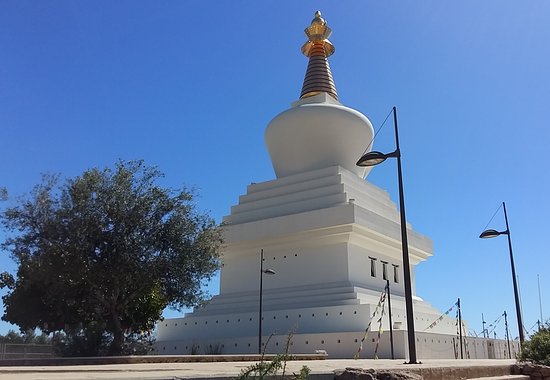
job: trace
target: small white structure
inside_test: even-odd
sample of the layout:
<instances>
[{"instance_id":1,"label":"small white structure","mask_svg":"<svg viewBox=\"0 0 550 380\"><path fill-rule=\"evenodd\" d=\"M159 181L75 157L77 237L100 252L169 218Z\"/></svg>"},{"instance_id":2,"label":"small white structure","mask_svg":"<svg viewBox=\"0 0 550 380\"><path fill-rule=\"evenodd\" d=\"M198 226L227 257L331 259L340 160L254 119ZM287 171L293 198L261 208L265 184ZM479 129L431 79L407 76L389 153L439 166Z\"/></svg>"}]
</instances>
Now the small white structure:
<instances>
[{"instance_id":1,"label":"small white structure","mask_svg":"<svg viewBox=\"0 0 550 380\"><path fill-rule=\"evenodd\" d=\"M282 352L289 331L293 331L292 353L309 353L324 349L332 357L353 357L358 350L386 284L390 282L396 358L405 358L407 354L404 291L402 280L402 254L399 213L386 192L365 181L366 170L354 164L373 140L373 127L364 115L339 103L327 58L335 50L327 39L331 31L318 12L306 32L309 38L302 50L310 59L300 100L272 120L266 129L265 138L277 179L263 183L251 184L224 220L227 226L220 291L206 306L179 318L159 322L156 349L161 354L215 353L258 353L260 251L264 252L263 269L272 269L276 274L263 276L263 328L262 351ZM456 320L445 315L433 326L441 314L422 299L414 296L414 314L419 358L455 357L458 345ZM371 329L363 345L362 357L374 357L380 324L383 331L378 347L378 357L390 357L388 307L382 319L380 309L373 319ZM433 255L432 241L408 226L410 259L414 294L414 266ZM489 357L488 346L471 341L478 357Z\"/></svg>"}]
</instances>

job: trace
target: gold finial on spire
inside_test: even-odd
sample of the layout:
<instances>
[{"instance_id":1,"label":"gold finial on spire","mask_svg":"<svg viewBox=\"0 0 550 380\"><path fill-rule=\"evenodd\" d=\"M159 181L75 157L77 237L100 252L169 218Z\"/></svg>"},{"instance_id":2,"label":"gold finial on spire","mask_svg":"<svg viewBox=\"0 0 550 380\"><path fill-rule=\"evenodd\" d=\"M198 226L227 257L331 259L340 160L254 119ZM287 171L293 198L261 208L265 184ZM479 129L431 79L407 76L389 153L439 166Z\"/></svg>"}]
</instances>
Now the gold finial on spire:
<instances>
[{"instance_id":1,"label":"gold finial on spire","mask_svg":"<svg viewBox=\"0 0 550 380\"><path fill-rule=\"evenodd\" d=\"M304 81L300 98L310 97L322 92L326 92L338 101L338 97L328 62L327 57L331 56L335 50L334 46L328 39L332 32L325 21L321 16L321 12L317 10L310 26L305 29L305 33L309 40L301 48L303 54L310 58Z\"/></svg>"},{"instance_id":2,"label":"gold finial on spire","mask_svg":"<svg viewBox=\"0 0 550 380\"><path fill-rule=\"evenodd\" d=\"M305 29L305 33L309 40L302 46L302 53L308 57L312 56L311 55L311 51L314 45L318 44L322 45L325 51L325 56L327 57L333 54L335 49L331 42L327 39L331 36L332 31L327 25L325 20L321 16L321 12L316 10L314 19L311 21L311 25Z\"/></svg>"}]
</instances>

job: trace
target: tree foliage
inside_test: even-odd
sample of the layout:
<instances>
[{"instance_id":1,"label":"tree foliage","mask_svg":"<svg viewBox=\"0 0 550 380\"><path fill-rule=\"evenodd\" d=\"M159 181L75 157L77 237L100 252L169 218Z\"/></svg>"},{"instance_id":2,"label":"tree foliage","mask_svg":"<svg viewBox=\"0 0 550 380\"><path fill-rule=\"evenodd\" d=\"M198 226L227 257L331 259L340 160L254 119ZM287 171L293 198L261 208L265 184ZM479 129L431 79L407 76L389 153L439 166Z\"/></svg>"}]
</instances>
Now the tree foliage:
<instances>
[{"instance_id":1,"label":"tree foliage","mask_svg":"<svg viewBox=\"0 0 550 380\"><path fill-rule=\"evenodd\" d=\"M150 331L166 306L177 309L198 305L208 296L200 288L219 268L219 248L222 242L221 231L208 215L197 212L194 202L194 194L186 189L178 190L165 189L156 184L162 176L158 169L145 166L142 161L119 161L113 169L92 169L73 179L61 181L55 176L45 176L28 197L20 200L17 206L7 209L2 215L2 225L13 234L1 246L12 255L18 266L16 278L6 273L0 274L0 286L8 288L8 292L3 298L5 309L3 320L16 324L23 330L38 328L47 333L62 330L72 337L84 336L98 346L107 338L110 354L122 353L125 337L140 331Z\"/></svg>"},{"instance_id":2,"label":"tree foliage","mask_svg":"<svg viewBox=\"0 0 550 380\"><path fill-rule=\"evenodd\" d=\"M52 340L48 335L43 333L38 336L34 330L28 330L23 333L19 333L13 330L9 330L5 335L0 335L0 343L26 344L50 344Z\"/></svg>"},{"instance_id":3,"label":"tree foliage","mask_svg":"<svg viewBox=\"0 0 550 380\"><path fill-rule=\"evenodd\" d=\"M540 330L532 335L529 341L525 342L522 348L520 359L524 361L530 361L536 364L542 364L540 365L550 366L550 323L546 323Z\"/></svg>"}]
</instances>

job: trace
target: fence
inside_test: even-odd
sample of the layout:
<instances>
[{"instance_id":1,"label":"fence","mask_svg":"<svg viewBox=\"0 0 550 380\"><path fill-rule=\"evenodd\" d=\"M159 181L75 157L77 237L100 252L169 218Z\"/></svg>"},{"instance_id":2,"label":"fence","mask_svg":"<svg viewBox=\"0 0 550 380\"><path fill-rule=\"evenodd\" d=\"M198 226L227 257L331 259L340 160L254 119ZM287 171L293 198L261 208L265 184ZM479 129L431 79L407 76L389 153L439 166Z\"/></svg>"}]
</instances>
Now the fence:
<instances>
[{"instance_id":1,"label":"fence","mask_svg":"<svg viewBox=\"0 0 550 380\"><path fill-rule=\"evenodd\" d=\"M41 358L49 358L54 356L53 348L51 344L26 344L4 343L0 343L0 360L9 359L18 359Z\"/></svg>"}]
</instances>

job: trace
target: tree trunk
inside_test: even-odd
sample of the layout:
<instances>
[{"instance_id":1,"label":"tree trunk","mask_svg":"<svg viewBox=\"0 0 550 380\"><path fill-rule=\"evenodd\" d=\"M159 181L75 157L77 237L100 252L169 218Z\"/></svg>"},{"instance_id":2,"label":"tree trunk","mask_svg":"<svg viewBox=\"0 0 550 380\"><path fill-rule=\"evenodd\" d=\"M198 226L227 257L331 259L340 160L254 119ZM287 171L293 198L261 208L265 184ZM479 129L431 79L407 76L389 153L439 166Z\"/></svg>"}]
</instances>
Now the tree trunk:
<instances>
[{"instance_id":1,"label":"tree trunk","mask_svg":"<svg viewBox=\"0 0 550 380\"><path fill-rule=\"evenodd\" d=\"M114 356L121 355L122 351L122 347L124 342L124 336L119 317L117 312L113 310L112 313L112 318L113 326L112 330L113 338L109 351L110 355Z\"/></svg>"}]
</instances>

